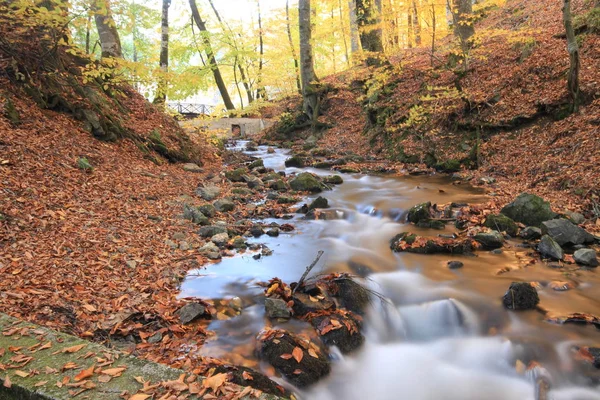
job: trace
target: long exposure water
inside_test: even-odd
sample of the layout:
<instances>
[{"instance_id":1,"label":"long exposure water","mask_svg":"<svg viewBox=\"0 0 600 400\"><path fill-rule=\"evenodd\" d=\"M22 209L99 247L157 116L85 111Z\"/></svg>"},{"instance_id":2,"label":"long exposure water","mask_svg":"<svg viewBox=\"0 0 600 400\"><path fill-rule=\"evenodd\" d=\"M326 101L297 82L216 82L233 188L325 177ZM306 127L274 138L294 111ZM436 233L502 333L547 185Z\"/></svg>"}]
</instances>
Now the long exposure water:
<instances>
[{"instance_id":1,"label":"long exposure water","mask_svg":"<svg viewBox=\"0 0 600 400\"><path fill-rule=\"evenodd\" d=\"M245 307L240 315L230 319L214 321L207 328L217 334L201 349L202 355L224 359L233 363L258 368L269 374L270 370L256 360L253 349L256 334L271 323L265 319L259 282L278 277L287 282L297 281L320 249L325 253L313 273L348 272L363 278L363 283L382 296L373 302L365 321L366 345L349 357L333 352L333 369L331 375L300 395L307 399L402 399L415 400L438 399L536 399L536 378L543 377L552 385L548 399L600 399L599 375L574 359L572 348L577 345L598 345L600 332L591 326L569 324L559 325L548 322L540 311L510 312L501 307L501 298L512 281L539 282L540 306L556 315L597 312L600 308L600 281L595 271L555 269L543 263L530 264L529 250L512 241L500 253L478 252L476 257L439 255L396 254L389 249L389 241L395 234L405 231L433 235L441 232L418 229L400 222L402 213L417 203L480 203L487 199L481 190L465 185L455 185L445 176L373 176L342 173L344 183L323 194L340 219L307 221L297 216L291 221L297 230L272 238L264 236L250 241L266 244L274 254L255 261L249 253L226 259L191 273L182 286L181 296L218 299L239 297ZM246 153L263 159L265 166L288 174L301 171L295 168L285 168L286 151L278 149L271 155L261 146L258 151ZM297 320L273 325L295 332L307 332L307 325ZM548 283L569 281L575 288L565 291L552 290ZM450 271L445 264L450 260L463 261L464 268ZM524 374L518 364L528 365L532 360L540 364ZM330 175L332 171L304 169L320 175ZM234 149L242 151L246 144L240 141ZM455 230L449 225L443 233L450 234Z\"/></svg>"}]
</instances>

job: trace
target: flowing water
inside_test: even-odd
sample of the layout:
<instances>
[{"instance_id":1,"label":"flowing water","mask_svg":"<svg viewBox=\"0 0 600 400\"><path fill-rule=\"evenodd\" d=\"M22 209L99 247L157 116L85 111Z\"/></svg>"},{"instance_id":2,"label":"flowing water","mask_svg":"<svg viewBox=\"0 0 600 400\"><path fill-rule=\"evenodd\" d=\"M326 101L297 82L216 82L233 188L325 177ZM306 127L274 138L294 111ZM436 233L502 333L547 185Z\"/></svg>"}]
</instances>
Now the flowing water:
<instances>
[{"instance_id":1,"label":"flowing water","mask_svg":"<svg viewBox=\"0 0 600 400\"><path fill-rule=\"evenodd\" d=\"M600 399L599 374L574 359L572 348L577 345L599 345L600 332L591 326L551 324L540 311L508 312L501 306L501 298L512 281L540 281L541 306L555 314L593 313L600 309L600 282L595 271L554 269L542 263L530 264L529 250L512 241L498 254L480 251L476 257L393 253L389 248L389 239L403 231L435 235L441 232L422 230L399 222L403 212L415 204L427 201L438 203L479 203L487 199L480 190L464 185L452 185L446 176L372 176L342 173L344 183L323 194L340 219L323 221L304 221L295 216L296 231L273 238L265 236L250 240L265 244L274 251L273 255L254 260L249 253L226 259L191 273L183 284L181 296L219 299L239 297L244 305L243 313L233 318L210 322L208 328L217 334L203 346L201 355L221 358L236 364L260 368L267 374L272 372L254 358L254 337L270 322L265 319L259 282L278 277L287 282L297 281L320 249L326 252L312 274L346 271L365 278L363 282L382 297L375 300L365 319L366 345L354 354L344 356L334 351L332 375L300 395L307 399L400 399L418 400L441 399L536 399L536 378L544 377L551 385L550 399ZM295 168L285 168L286 150L268 154L264 146L247 154L263 158L266 167L289 173L301 171ZM294 332L311 333L305 322L292 321L273 325ZM567 281L577 287L566 291L554 291L547 284L554 281ZM463 261L464 268L449 270L446 265L449 259ZM518 366L532 361L542 365L525 373ZM304 169L320 175L330 175L331 171ZM240 142L235 149L242 151L246 143ZM453 228L448 224L445 234L453 233Z\"/></svg>"}]
</instances>

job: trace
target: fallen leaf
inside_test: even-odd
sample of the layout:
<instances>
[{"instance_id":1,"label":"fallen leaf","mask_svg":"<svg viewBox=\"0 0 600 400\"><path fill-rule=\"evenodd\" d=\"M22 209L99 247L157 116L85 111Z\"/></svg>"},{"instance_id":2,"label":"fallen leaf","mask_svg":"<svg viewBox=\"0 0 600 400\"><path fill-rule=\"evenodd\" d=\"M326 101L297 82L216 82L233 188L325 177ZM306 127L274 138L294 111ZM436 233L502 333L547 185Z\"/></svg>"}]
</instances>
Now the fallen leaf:
<instances>
[{"instance_id":1,"label":"fallen leaf","mask_svg":"<svg viewBox=\"0 0 600 400\"><path fill-rule=\"evenodd\" d=\"M37 383L33 386L36 387L44 386L44 385L49 381L41 381Z\"/></svg>"},{"instance_id":2,"label":"fallen leaf","mask_svg":"<svg viewBox=\"0 0 600 400\"><path fill-rule=\"evenodd\" d=\"M11 388L12 384L8 375L7 374L5 380L4 378L3 386L7 388Z\"/></svg>"},{"instance_id":3,"label":"fallen leaf","mask_svg":"<svg viewBox=\"0 0 600 400\"><path fill-rule=\"evenodd\" d=\"M308 351L308 353L310 356L318 359L319 357L317 353L311 348Z\"/></svg>"},{"instance_id":4,"label":"fallen leaf","mask_svg":"<svg viewBox=\"0 0 600 400\"><path fill-rule=\"evenodd\" d=\"M138 393L128 398L130 399L127 400L144 400L150 398L148 397L152 397L150 395L139 393Z\"/></svg>"},{"instance_id":5,"label":"fallen leaf","mask_svg":"<svg viewBox=\"0 0 600 400\"><path fill-rule=\"evenodd\" d=\"M93 376L94 372L95 364L91 366L90 367L79 372L74 378L75 381L80 381L88 378L92 376Z\"/></svg>"},{"instance_id":6,"label":"fallen leaf","mask_svg":"<svg viewBox=\"0 0 600 400\"><path fill-rule=\"evenodd\" d=\"M293 357L292 354L288 353L287 353L280 355L280 358L287 360L291 359Z\"/></svg>"},{"instance_id":7,"label":"fallen leaf","mask_svg":"<svg viewBox=\"0 0 600 400\"><path fill-rule=\"evenodd\" d=\"M227 379L227 374L223 373L219 373L207 378L203 381L203 387L212 389L212 391L216 393L218 389L222 386Z\"/></svg>"},{"instance_id":8,"label":"fallen leaf","mask_svg":"<svg viewBox=\"0 0 600 400\"><path fill-rule=\"evenodd\" d=\"M117 377L121 375L123 371L124 371L128 368L126 367L115 367L117 368L112 368L103 370L102 369L101 374L109 375L113 377Z\"/></svg>"},{"instance_id":9,"label":"fallen leaf","mask_svg":"<svg viewBox=\"0 0 600 400\"><path fill-rule=\"evenodd\" d=\"M243 371L242 376L244 380L252 380L254 379L251 374L250 375L247 371Z\"/></svg>"},{"instance_id":10,"label":"fallen leaf","mask_svg":"<svg viewBox=\"0 0 600 400\"><path fill-rule=\"evenodd\" d=\"M21 377L24 378L28 377L31 374L20 370L16 370L15 373L16 375Z\"/></svg>"},{"instance_id":11,"label":"fallen leaf","mask_svg":"<svg viewBox=\"0 0 600 400\"><path fill-rule=\"evenodd\" d=\"M299 347L295 347L293 350L292 354L295 360L299 363L300 363L303 357L303 352L301 348Z\"/></svg>"},{"instance_id":12,"label":"fallen leaf","mask_svg":"<svg viewBox=\"0 0 600 400\"><path fill-rule=\"evenodd\" d=\"M64 353L74 353L80 350L86 346L86 344L79 344L81 345L77 345L66 348L63 349L58 352L53 353L53 354Z\"/></svg>"}]
</instances>

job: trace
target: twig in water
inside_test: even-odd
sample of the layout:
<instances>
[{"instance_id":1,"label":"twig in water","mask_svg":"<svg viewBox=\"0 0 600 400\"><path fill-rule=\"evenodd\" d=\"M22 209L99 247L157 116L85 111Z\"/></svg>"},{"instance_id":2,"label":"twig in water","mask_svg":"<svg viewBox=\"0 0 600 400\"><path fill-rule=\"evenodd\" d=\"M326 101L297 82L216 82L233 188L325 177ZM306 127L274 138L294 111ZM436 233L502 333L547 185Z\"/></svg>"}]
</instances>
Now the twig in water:
<instances>
[{"instance_id":1,"label":"twig in water","mask_svg":"<svg viewBox=\"0 0 600 400\"><path fill-rule=\"evenodd\" d=\"M310 272L316 265L320 259L324 252L325 251L319 250L317 255L314 261L308 266L303 274L297 284L294 288L292 292L292 294L302 285L307 276Z\"/></svg>"}]
</instances>

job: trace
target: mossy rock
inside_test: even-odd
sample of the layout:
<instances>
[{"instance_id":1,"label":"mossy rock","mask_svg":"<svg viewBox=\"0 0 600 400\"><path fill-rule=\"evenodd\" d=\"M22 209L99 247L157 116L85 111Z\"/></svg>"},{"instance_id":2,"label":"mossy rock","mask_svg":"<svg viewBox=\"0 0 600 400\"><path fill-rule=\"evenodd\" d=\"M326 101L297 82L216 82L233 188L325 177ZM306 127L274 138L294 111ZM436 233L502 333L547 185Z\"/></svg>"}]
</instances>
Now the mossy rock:
<instances>
[{"instance_id":1,"label":"mossy rock","mask_svg":"<svg viewBox=\"0 0 600 400\"><path fill-rule=\"evenodd\" d=\"M247 171L243 168L239 168L232 171L226 171L225 173L225 177L229 180L233 182L243 182L245 178L243 178Z\"/></svg>"},{"instance_id":2,"label":"mossy rock","mask_svg":"<svg viewBox=\"0 0 600 400\"><path fill-rule=\"evenodd\" d=\"M323 179L324 183L329 184L334 184L336 185L341 184L344 182L342 177L338 175L331 175L324 178Z\"/></svg>"},{"instance_id":3,"label":"mossy rock","mask_svg":"<svg viewBox=\"0 0 600 400\"><path fill-rule=\"evenodd\" d=\"M522 223L528 226L540 227L543 222L556 218L557 214L551 210L549 202L544 201L541 197L527 193L521 193L515 200L504 207L501 211L502 214L512 219L513 221Z\"/></svg>"},{"instance_id":4,"label":"mossy rock","mask_svg":"<svg viewBox=\"0 0 600 400\"><path fill-rule=\"evenodd\" d=\"M431 209L432 205L430 201L425 203L417 204L410 209L407 216L407 222L411 222L416 224L423 220L429 220L432 218Z\"/></svg>"},{"instance_id":5,"label":"mossy rock","mask_svg":"<svg viewBox=\"0 0 600 400\"><path fill-rule=\"evenodd\" d=\"M449 160L442 162L438 163L435 165L435 169L441 172L451 173L460 171L461 167L461 164L459 160Z\"/></svg>"},{"instance_id":6,"label":"mossy rock","mask_svg":"<svg viewBox=\"0 0 600 400\"><path fill-rule=\"evenodd\" d=\"M252 170L256 168L264 167L264 163L262 159L260 159L253 161L250 165L249 163L248 169Z\"/></svg>"},{"instance_id":7,"label":"mossy rock","mask_svg":"<svg viewBox=\"0 0 600 400\"><path fill-rule=\"evenodd\" d=\"M298 191L306 191L316 193L323 191L324 185L313 175L307 172L303 172L290 181L289 183L292 189Z\"/></svg>"},{"instance_id":8,"label":"mossy rock","mask_svg":"<svg viewBox=\"0 0 600 400\"><path fill-rule=\"evenodd\" d=\"M309 210L316 209L318 209L329 208L329 204L327 199L321 196L320 196L312 202L309 207Z\"/></svg>"},{"instance_id":9,"label":"mossy rock","mask_svg":"<svg viewBox=\"0 0 600 400\"><path fill-rule=\"evenodd\" d=\"M306 159L303 157L297 155L285 160L285 166L287 167L291 167L302 168L306 166Z\"/></svg>"},{"instance_id":10,"label":"mossy rock","mask_svg":"<svg viewBox=\"0 0 600 400\"><path fill-rule=\"evenodd\" d=\"M432 229L441 230L445 229L445 224L443 221L437 220L420 220L416 225L417 227L427 229Z\"/></svg>"},{"instance_id":11,"label":"mossy rock","mask_svg":"<svg viewBox=\"0 0 600 400\"><path fill-rule=\"evenodd\" d=\"M506 216L502 214L497 214L493 215L489 215L485 221L484 226L497 231L501 232L505 232L512 237L516 237L518 232L518 226L513 220Z\"/></svg>"}]
</instances>

